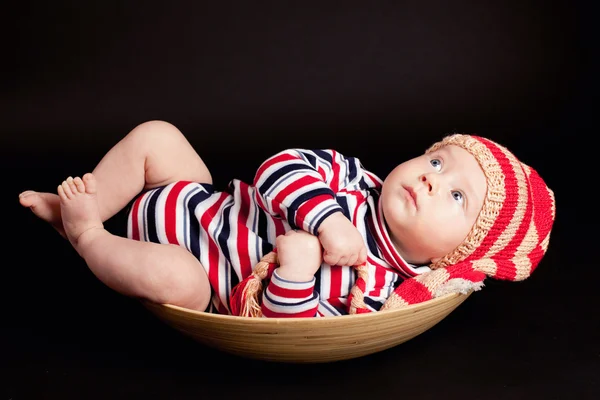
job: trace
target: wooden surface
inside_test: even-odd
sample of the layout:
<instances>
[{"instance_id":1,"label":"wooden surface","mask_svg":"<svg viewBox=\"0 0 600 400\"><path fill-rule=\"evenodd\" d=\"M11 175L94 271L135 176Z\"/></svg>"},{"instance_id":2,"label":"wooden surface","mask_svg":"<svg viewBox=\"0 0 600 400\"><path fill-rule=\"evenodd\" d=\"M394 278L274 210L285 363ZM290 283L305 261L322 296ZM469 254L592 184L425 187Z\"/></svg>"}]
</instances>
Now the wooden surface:
<instances>
[{"instance_id":1,"label":"wooden surface","mask_svg":"<svg viewBox=\"0 0 600 400\"><path fill-rule=\"evenodd\" d=\"M160 319L172 327L202 343L229 353L245 357L271 361L299 363L320 363L355 358L385 350L411 339L430 328L447 316L470 295L451 294L406 308L367 314L320 318L249 318L205 313L185 309L180 307L143 302L144 306Z\"/></svg>"}]
</instances>

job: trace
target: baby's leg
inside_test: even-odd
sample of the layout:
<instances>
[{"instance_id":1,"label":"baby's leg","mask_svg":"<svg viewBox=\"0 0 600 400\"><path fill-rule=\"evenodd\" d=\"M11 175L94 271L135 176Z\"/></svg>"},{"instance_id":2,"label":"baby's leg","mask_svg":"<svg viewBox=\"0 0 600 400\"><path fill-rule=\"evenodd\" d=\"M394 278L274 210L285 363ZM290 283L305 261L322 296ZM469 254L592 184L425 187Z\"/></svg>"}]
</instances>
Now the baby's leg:
<instances>
[{"instance_id":1,"label":"baby's leg","mask_svg":"<svg viewBox=\"0 0 600 400\"><path fill-rule=\"evenodd\" d=\"M124 295L146 299L158 303L166 303L202 311L208 306L211 292L208 278L204 269L193 255L180 246L135 241L113 235L104 229L98 206L97 182L93 174L87 174L82 178L69 178L58 187L58 196L65 235L96 276L109 287Z\"/></svg>"},{"instance_id":2,"label":"baby's leg","mask_svg":"<svg viewBox=\"0 0 600 400\"><path fill-rule=\"evenodd\" d=\"M119 211L144 189L149 189L169 184L176 181L185 180L202 183L212 183L212 177L207 167L197 153L184 136L174 125L161 121L149 121L138 126L119 142L106 154L93 171L98 187L98 203L102 220L108 219Z\"/></svg>"},{"instance_id":3,"label":"baby's leg","mask_svg":"<svg viewBox=\"0 0 600 400\"><path fill-rule=\"evenodd\" d=\"M98 189L97 199L101 222L105 221L117 213L144 189L153 188L180 180L188 180L201 183L212 183L211 174L202 160L181 132L171 124L161 121L150 121L139 125L109 150L93 171ZM37 216L50 223L64 236L59 199L56 194L25 191L19 197L21 204L31 209Z\"/></svg>"}]
</instances>

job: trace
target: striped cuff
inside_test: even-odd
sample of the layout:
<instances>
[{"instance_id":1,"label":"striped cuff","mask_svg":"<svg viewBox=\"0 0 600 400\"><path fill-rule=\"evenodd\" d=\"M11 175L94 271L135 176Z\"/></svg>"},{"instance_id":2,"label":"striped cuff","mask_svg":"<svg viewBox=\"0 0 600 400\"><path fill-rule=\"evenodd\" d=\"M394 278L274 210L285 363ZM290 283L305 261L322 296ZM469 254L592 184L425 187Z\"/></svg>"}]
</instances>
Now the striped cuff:
<instances>
[{"instance_id":1,"label":"striped cuff","mask_svg":"<svg viewBox=\"0 0 600 400\"><path fill-rule=\"evenodd\" d=\"M302 282L295 282L283 279L277 275L277 269L275 269L267 287L264 292L261 308L264 317L274 318L281 317L314 317L318 308L319 302L319 295L314 289L316 279L313 277L312 281Z\"/></svg>"},{"instance_id":2,"label":"striped cuff","mask_svg":"<svg viewBox=\"0 0 600 400\"><path fill-rule=\"evenodd\" d=\"M296 224L304 230L316 236L319 228L321 224L327 217L336 212L343 212L343 208L337 203L337 201L329 196L320 196L314 200L305 202L298 210L296 216Z\"/></svg>"}]
</instances>

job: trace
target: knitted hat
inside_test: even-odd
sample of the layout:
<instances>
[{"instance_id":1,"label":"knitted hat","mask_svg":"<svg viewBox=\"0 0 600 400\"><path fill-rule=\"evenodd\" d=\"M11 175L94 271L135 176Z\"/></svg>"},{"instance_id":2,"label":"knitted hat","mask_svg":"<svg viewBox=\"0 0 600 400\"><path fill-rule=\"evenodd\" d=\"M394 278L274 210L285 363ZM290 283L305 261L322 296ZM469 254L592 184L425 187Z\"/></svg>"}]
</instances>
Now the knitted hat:
<instances>
[{"instance_id":1,"label":"knitted hat","mask_svg":"<svg viewBox=\"0 0 600 400\"><path fill-rule=\"evenodd\" d=\"M381 309L396 308L424 301L452 292L465 292L480 289L486 277L510 281L519 281L528 278L535 269L547 250L551 230L555 217L555 200L553 191L549 189L536 171L520 161L506 148L488 139L473 135L455 134L446 137L429 148L426 154L448 145L457 145L473 155L481 167L487 180L487 192L480 212L473 227L461 244L437 262L430 265L432 270L402 282ZM362 303L354 305L362 309Z\"/></svg>"}]
</instances>

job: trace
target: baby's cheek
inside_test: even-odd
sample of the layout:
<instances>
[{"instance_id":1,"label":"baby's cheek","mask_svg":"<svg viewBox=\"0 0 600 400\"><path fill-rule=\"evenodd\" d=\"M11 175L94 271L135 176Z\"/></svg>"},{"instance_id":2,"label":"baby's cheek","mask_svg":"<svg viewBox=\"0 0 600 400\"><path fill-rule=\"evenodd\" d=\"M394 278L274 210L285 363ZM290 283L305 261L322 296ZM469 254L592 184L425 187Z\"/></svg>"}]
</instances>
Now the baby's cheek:
<instances>
[{"instance_id":1,"label":"baby's cheek","mask_svg":"<svg viewBox=\"0 0 600 400\"><path fill-rule=\"evenodd\" d=\"M444 255L451 252L463 242L469 230L462 224L458 223L454 223L445 230L445 234L441 237L438 238L440 243L440 247L444 249Z\"/></svg>"},{"instance_id":2,"label":"baby's cheek","mask_svg":"<svg viewBox=\"0 0 600 400\"><path fill-rule=\"evenodd\" d=\"M411 249L415 259L419 259L423 262L436 258L442 257L448 253L456 247L457 243L455 239L455 234L451 231L453 230L443 226L427 225L421 225L419 229L414 231L414 234L407 238L407 248Z\"/></svg>"}]
</instances>

